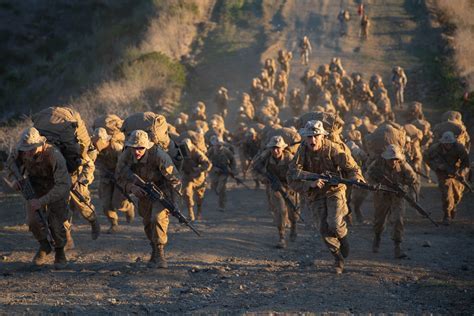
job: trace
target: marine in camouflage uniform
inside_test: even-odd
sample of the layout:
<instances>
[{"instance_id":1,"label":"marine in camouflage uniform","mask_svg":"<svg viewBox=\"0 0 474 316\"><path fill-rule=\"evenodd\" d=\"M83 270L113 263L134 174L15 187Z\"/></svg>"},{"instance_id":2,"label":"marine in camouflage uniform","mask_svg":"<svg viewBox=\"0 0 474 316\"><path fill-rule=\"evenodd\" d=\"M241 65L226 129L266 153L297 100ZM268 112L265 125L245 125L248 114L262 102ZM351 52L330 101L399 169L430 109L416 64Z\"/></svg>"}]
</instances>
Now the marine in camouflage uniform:
<instances>
[{"instance_id":1,"label":"marine in camouflage uniform","mask_svg":"<svg viewBox=\"0 0 474 316\"><path fill-rule=\"evenodd\" d=\"M210 173L211 189L215 191L218 196L218 210L224 212L226 208L226 186L229 175L229 172L237 174L235 158L231 150L224 146L223 140L214 135L210 139L211 147L208 151L208 157L213 165Z\"/></svg>"},{"instance_id":2,"label":"marine in camouflage uniform","mask_svg":"<svg viewBox=\"0 0 474 316\"><path fill-rule=\"evenodd\" d=\"M293 117L294 116L299 116L304 106L304 98L300 89L296 88L293 88L290 94L289 101L289 106L292 112Z\"/></svg>"},{"instance_id":3,"label":"marine in camouflage uniform","mask_svg":"<svg viewBox=\"0 0 474 316\"><path fill-rule=\"evenodd\" d=\"M394 254L395 258L404 258L406 255L401 248L404 230L405 200L396 194L379 191L374 192L374 205L375 211L374 216L373 227L375 236L374 237L372 249L374 253L378 252L380 247L381 235L384 230L386 222L390 215L393 227L392 239L394 242ZM377 184L389 184L388 181L410 188L413 193L417 191L419 185L418 178L412 168L405 160L400 148L395 145L389 145L379 158L373 161L369 167L367 173L369 180Z\"/></svg>"},{"instance_id":4,"label":"marine in camouflage uniform","mask_svg":"<svg viewBox=\"0 0 474 316\"><path fill-rule=\"evenodd\" d=\"M14 189L21 190L20 186L17 171L23 176L27 177L36 195L34 199L27 201L27 224L34 237L39 243L39 248L32 262L37 266L43 266L47 260L47 255L53 251L48 241L47 228L43 223L38 212L42 212L46 218L52 237L55 250L55 268L62 269L66 267L67 261L64 250L66 242L66 231L63 224L68 215L67 202L69 191L71 184L71 179L68 173L65 159L58 149L46 143L46 138L40 135L36 128L28 128L23 131L15 149L7 161L9 172L8 178L12 181Z\"/></svg>"},{"instance_id":5,"label":"marine in camouflage uniform","mask_svg":"<svg viewBox=\"0 0 474 316\"><path fill-rule=\"evenodd\" d=\"M119 185L123 187L126 192L133 194L138 198L138 211L143 220L144 229L147 237L150 242L152 250L149 266L153 268L167 268L167 262L165 258L164 248L167 243L168 239L169 212L159 201L153 202L147 197L144 190L134 183L131 174L134 173L147 182L152 182L158 187L172 200L173 194L181 194L182 185L178 171L169 155L158 146L156 146L150 141L146 132L141 130L137 130L132 132L125 144L125 148L118 161L116 171L116 177Z\"/></svg>"},{"instance_id":6,"label":"marine in camouflage uniform","mask_svg":"<svg viewBox=\"0 0 474 316\"><path fill-rule=\"evenodd\" d=\"M290 225L290 240L295 242L297 235L297 223L298 215L294 209L284 199L281 192L279 192L278 183L271 183L263 174L268 173L277 178L281 185L281 189L286 192L294 205L295 201L295 192L289 188L286 177L290 163L293 158L292 153L284 149L288 147L282 136L273 136L266 146L266 149L253 160L252 166L255 173L261 175L265 181L268 201L271 212L278 230L279 240L276 248L286 248L287 245L285 237L285 225L289 219Z\"/></svg>"},{"instance_id":7,"label":"marine in camouflage uniform","mask_svg":"<svg viewBox=\"0 0 474 316\"><path fill-rule=\"evenodd\" d=\"M277 77L277 79L275 82L274 86L276 94L275 102L277 106L281 108L286 106L286 96L288 88L288 83L286 75L284 72L280 72Z\"/></svg>"},{"instance_id":8,"label":"marine in camouflage uniform","mask_svg":"<svg viewBox=\"0 0 474 316\"><path fill-rule=\"evenodd\" d=\"M450 131L446 131L438 142L434 143L424 152L424 158L432 170L434 170L438 179L438 186L441 192L442 208L444 214L443 223L448 226L456 216L456 208L462 198L465 187L461 179L466 177L469 171L469 157L466 148L456 140L455 135Z\"/></svg>"},{"instance_id":9,"label":"marine in camouflage uniform","mask_svg":"<svg viewBox=\"0 0 474 316\"><path fill-rule=\"evenodd\" d=\"M312 50L311 44L307 36L304 36L299 45L300 50L300 54L301 64L306 65L310 64L309 63L309 55L311 54Z\"/></svg>"},{"instance_id":10,"label":"marine in camouflage uniform","mask_svg":"<svg viewBox=\"0 0 474 316\"><path fill-rule=\"evenodd\" d=\"M348 213L346 194L346 186L342 184L330 185L321 180L308 182L299 180L298 175L300 171L306 171L321 174L325 172L341 172L347 178L359 181L364 181L360 168L351 156L337 144L325 138L329 134L324 130L322 121L308 121L300 133L305 140L300 146L290 166L288 176L292 188L303 195L309 208L313 213L313 217L316 221L323 239L335 259L335 269L337 274L342 274L344 267L344 259L349 253L349 244L347 236L348 230L344 218Z\"/></svg>"},{"instance_id":11,"label":"marine in camouflage uniform","mask_svg":"<svg viewBox=\"0 0 474 316\"><path fill-rule=\"evenodd\" d=\"M104 128L97 128L91 138L92 142L98 153L96 164L100 174L99 189L99 194L101 201L103 211L110 223L110 227L107 232L111 234L116 232L118 227L118 218L117 211L126 213L127 222L130 223L134 220L134 206L132 202L128 200L115 184L115 171L118 159L123 150L123 138L120 142L117 138L108 135Z\"/></svg>"},{"instance_id":12,"label":"marine in camouflage uniform","mask_svg":"<svg viewBox=\"0 0 474 316\"><path fill-rule=\"evenodd\" d=\"M278 56L277 60L280 65L281 69L284 71L287 76L289 76L290 72L290 61L292 60L293 56L291 52L287 52L286 50L282 49L281 48L278 52Z\"/></svg>"},{"instance_id":13,"label":"marine in camouflage uniform","mask_svg":"<svg viewBox=\"0 0 474 316\"><path fill-rule=\"evenodd\" d=\"M223 87L220 87L215 96L215 102L217 106L218 114L220 114L224 119L227 115L228 109L228 102L229 98L227 93L228 93L227 89Z\"/></svg>"},{"instance_id":14,"label":"marine in camouflage uniform","mask_svg":"<svg viewBox=\"0 0 474 316\"><path fill-rule=\"evenodd\" d=\"M404 71L400 66L397 66L392 69L392 83L394 87L395 91L395 107L402 108L404 103L404 90L406 86L407 82L407 77Z\"/></svg>"},{"instance_id":15,"label":"marine in camouflage uniform","mask_svg":"<svg viewBox=\"0 0 474 316\"><path fill-rule=\"evenodd\" d=\"M186 138L181 143L187 147L188 151L184 158L182 169L183 186L184 190L183 195L188 209L189 221L195 221L194 209L194 205L197 204L197 219L202 220L202 205L206 188L206 177L207 173L211 168L211 164L207 156L194 145L190 139Z\"/></svg>"}]
</instances>

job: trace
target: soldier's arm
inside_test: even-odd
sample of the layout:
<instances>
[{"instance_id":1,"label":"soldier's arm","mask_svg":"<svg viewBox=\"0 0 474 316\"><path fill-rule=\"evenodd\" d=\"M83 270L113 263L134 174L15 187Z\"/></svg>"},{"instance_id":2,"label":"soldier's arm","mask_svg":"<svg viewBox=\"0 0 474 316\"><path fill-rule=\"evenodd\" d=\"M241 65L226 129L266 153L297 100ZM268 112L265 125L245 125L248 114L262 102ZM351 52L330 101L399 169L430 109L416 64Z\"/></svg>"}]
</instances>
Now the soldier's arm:
<instances>
[{"instance_id":1,"label":"soldier's arm","mask_svg":"<svg viewBox=\"0 0 474 316\"><path fill-rule=\"evenodd\" d=\"M311 189L311 181L304 181L295 179L299 171L304 171L302 152L304 151L304 144L301 144L297 152L289 164L288 168L287 177L287 181L290 187L295 191L302 194L308 194Z\"/></svg>"},{"instance_id":2,"label":"soldier's arm","mask_svg":"<svg viewBox=\"0 0 474 316\"><path fill-rule=\"evenodd\" d=\"M418 178L415 172L411 166L406 162L401 163L401 168L402 176L404 184L408 185L415 189L419 186L419 183Z\"/></svg>"},{"instance_id":3,"label":"soldier's arm","mask_svg":"<svg viewBox=\"0 0 474 316\"><path fill-rule=\"evenodd\" d=\"M469 155L467 151L464 146L461 145L460 148L460 162L461 160L460 169L461 175L463 175L464 176L466 174L470 167Z\"/></svg>"},{"instance_id":4,"label":"soldier's arm","mask_svg":"<svg viewBox=\"0 0 474 316\"><path fill-rule=\"evenodd\" d=\"M352 156L349 151L344 151L340 149L336 149L335 147L332 147L333 151L332 157L335 164L337 166L346 174L349 179L365 182L365 180L363 176L360 168Z\"/></svg>"},{"instance_id":5,"label":"soldier's arm","mask_svg":"<svg viewBox=\"0 0 474 316\"><path fill-rule=\"evenodd\" d=\"M174 164L170 156L165 152L158 148L155 148L156 152L155 158L157 159L157 167L161 173L177 193L181 194L182 190L182 184L180 176L178 170Z\"/></svg>"},{"instance_id":6,"label":"soldier's arm","mask_svg":"<svg viewBox=\"0 0 474 316\"><path fill-rule=\"evenodd\" d=\"M265 162L268 158L269 154L269 151L268 150L264 150L253 159L251 163L251 168L254 172L258 174L259 172L259 170L264 170L266 169Z\"/></svg>"},{"instance_id":7,"label":"soldier's arm","mask_svg":"<svg viewBox=\"0 0 474 316\"><path fill-rule=\"evenodd\" d=\"M71 185L71 179L66 166L66 160L58 150L54 149L53 150L49 157L53 172L54 185L50 191L46 194L39 198L39 200L43 208L47 204L63 199L65 199L68 195Z\"/></svg>"},{"instance_id":8,"label":"soldier's arm","mask_svg":"<svg viewBox=\"0 0 474 316\"><path fill-rule=\"evenodd\" d=\"M211 169L212 165L210 161L205 154L199 151L197 151L198 155L197 159L199 167L202 173L203 172L207 172Z\"/></svg>"},{"instance_id":9,"label":"soldier's arm","mask_svg":"<svg viewBox=\"0 0 474 316\"><path fill-rule=\"evenodd\" d=\"M92 183L94 179L95 164L91 157L90 158L87 154L86 156L81 158L82 170L78 177L78 182L84 185L88 185Z\"/></svg>"}]
</instances>

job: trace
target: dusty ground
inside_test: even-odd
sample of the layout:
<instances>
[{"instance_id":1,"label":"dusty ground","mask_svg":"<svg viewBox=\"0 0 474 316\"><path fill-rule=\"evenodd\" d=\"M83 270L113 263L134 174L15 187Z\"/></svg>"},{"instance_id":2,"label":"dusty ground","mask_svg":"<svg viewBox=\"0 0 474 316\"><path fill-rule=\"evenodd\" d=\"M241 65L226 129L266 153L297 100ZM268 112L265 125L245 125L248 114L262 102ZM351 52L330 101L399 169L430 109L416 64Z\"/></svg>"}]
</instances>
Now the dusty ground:
<instances>
[{"instance_id":1,"label":"dusty ground","mask_svg":"<svg viewBox=\"0 0 474 316\"><path fill-rule=\"evenodd\" d=\"M467 194L459 209L459 216L451 227L436 228L412 210L407 211L405 247L409 256L406 260L393 260L389 229L384 235L380 253L375 255L370 252L372 234L370 225L357 225L350 228L351 252L345 273L339 277L333 273L331 257L317 235L310 227L300 224L298 240L285 250L276 250L277 234L268 213L263 190L246 190L231 183L228 196L229 204L227 213L216 212L216 196L209 190L205 203L204 220L196 225L205 234L200 238L175 222L170 227L170 242L167 248L170 265L169 270L151 270L145 267L150 251L139 218L131 225L123 224L117 235L103 235L96 241L90 242L90 228L79 219L75 228L76 249L67 253L71 263L69 270L56 271L50 266L35 272L31 269L30 261L37 246L23 222L24 217L19 196L2 196L0 202L1 223L0 232L0 286L5 291L0 297L0 308L3 313L45 312L106 313L171 313L322 312L366 313L370 312L443 313L473 313L474 257L474 216L470 209L474 199ZM420 38L431 39L423 25L423 18L417 23L414 16L421 10L412 7L410 0L405 4L388 0L369 5L369 12L374 16L373 37L365 43L359 43L352 24L351 36L336 42L337 24L335 20L339 6L338 1L289 1L278 10L265 28L258 32L266 42L246 48L242 52L222 59L217 64L205 63L196 69L193 99L211 100L213 88L225 82L231 92L246 89L260 59L274 53L283 42L290 49L297 36L307 33L314 44L313 65L328 61L334 55L342 56L344 65L349 71L360 70L369 74L376 71L387 75L393 64L404 66L411 81L407 94L408 100L429 98L433 92L429 85L421 84L423 64L416 52ZM423 198L421 202L437 221L441 219L439 194L435 186L425 184L422 190ZM304 69L295 61L291 81L293 86ZM370 198L364 205L364 214L370 221L373 210ZM276 26L280 32L282 43L270 33ZM302 214L308 223L311 215ZM352 51L360 46L359 54ZM349 6L354 12L354 2Z\"/></svg>"}]
</instances>

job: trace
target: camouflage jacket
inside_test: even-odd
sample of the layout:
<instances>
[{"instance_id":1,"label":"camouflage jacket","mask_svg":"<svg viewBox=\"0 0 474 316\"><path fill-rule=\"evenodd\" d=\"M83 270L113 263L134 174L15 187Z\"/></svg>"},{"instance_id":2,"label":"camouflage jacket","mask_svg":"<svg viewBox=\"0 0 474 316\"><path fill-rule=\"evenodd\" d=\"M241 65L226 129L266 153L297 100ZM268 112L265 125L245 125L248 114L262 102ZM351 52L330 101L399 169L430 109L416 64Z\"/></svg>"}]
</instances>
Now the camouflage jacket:
<instances>
[{"instance_id":1,"label":"camouflage jacket","mask_svg":"<svg viewBox=\"0 0 474 316\"><path fill-rule=\"evenodd\" d=\"M14 169L16 164L20 173L28 178L33 188L43 207L50 203L68 198L71 185L71 178L67 170L65 159L59 150L52 145L46 144L42 153L30 161L24 161L19 157L17 152L10 156L7 163L9 170L8 178L16 181Z\"/></svg>"},{"instance_id":2,"label":"camouflage jacket","mask_svg":"<svg viewBox=\"0 0 474 316\"><path fill-rule=\"evenodd\" d=\"M211 163L205 154L196 148L192 148L189 152L189 156L184 159L182 165L183 181L191 181L202 176L211 169Z\"/></svg>"},{"instance_id":3,"label":"camouflage jacket","mask_svg":"<svg viewBox=\"0 0 474 316\"><path fill-rule=\"evenodd\" d=\"M141 177L144 181L153 183L167 192L171 194L173 188L176 192L181 193L182 187L180 176L176 167L168 154L157 146L153 146L152 148L148 149L143 157L139 160L136 159L132 148L126 148L119 157L116 169L116 177L118 184L122 186L129 193L132 183L130 177L132 172Z\"/></svg>"},{"instance_id":4,"label":"camouflage jacket","mask_svg":"<svg viewBox=\"0 0 474 316\"><path fill-rule=\"evenodd\" d=\"M98 153L96 161L96 165L100 173L100 181L103 183L111 183L112 181L111 177L114 176L115 170L117 165L118 159L121 154L123 150L123 144L119 142L111 141L109 146Z\"/></svg>"},{"instance_id":5,"label":"camouflage jacket","mask_svg":"<svg viewBox=\"0 0 474 316\"><path fill-rule=\"evenodd\" d=\"M369 181L375 184L384 184L389 185L389 184L385 177L389 179L392 183L404 185L416 189L419 185L418 178L410 165L405 161L401 161L394 169L390 169L387 164L385 160L381 156L371 163L367 170L367 174Z\"/></svg>"},{"instance_id":6,"label":"camouflage jacket","mask_svg":"<svg viewBox=\"0 0 474 316\"><path fill-rule=\"evenodd\" d=\"M466 173L469 167L469 157L467 152L464 146L459 143L455 143L453 148L450 150L445 152L439 142L432 144L423 154L425 161L439 176L446 177L454 177L457 172L463 175Z\"/></svg>"},{"instance_id":7,"label":"camouflage jacket","mask_svg":"<svg viewBox=\"0 0 474 316\"><path fill-rule=\"evenodd\" d=\"M277 176L282 184L287 184L287 175L289 168L290 163L294 157L292 153L284 149L281 159L278 160L273 157L270 149L266 149L253 160L252 165L253 170L258 174L260 174L261 170Z\"/></svg>"},{"instance_id":8,"label":"camouflage jacket","mask_svg":"<svg viewBox=\"0 0 474 316\"><path fill-rule=\"evenodd\" d=\"M208 157L212 164L212 171L218 174L223 173L222 169L226 169L237 175L236 162L233 153L227 147L223 146L216 148L213 145L208 152Z\"/></svg>"},{"instance_id":9,"label":"camouflage jacket","mask_svg":"<svg viewBox=\"0 0 474 316\"><path fill-rule=\"evenodd\" d=\"M327 139L324 139L322 148L316 152L312 152L308 150L305 141L301 144L290 165L288 175L288 180L292 188L296 191L307 196L311 200L319 199L323 197L345 192L346 186L342 184L332 186L326 185L321 189L311 188L311 182L307 181L295 180L298 171L306 171L321 174L326 172L330 172L340 174L345 177L351 179L364 181L360 168L355 161L350 153L346 151L339 145Z\"/></svg>"}]
</instances>

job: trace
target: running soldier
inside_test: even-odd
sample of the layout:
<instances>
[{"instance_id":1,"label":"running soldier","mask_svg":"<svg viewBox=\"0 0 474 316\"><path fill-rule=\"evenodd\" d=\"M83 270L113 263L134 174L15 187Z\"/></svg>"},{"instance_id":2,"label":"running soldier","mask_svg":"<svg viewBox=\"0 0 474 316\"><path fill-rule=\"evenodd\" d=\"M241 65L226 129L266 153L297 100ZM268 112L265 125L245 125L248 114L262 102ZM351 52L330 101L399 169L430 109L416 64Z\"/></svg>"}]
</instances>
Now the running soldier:
<instances>
[{"instance_id":1,"label":"running soldier","mask_svg":"<svg viewBox=\"0 0 474 316\"><path fill-rule=\"evenodd\" d=\"M469 171L470 166L468 153L465 147L457 141L455 135L450 131L446 131L438 142L434 143L424 153L424 158L431 169L435 171L438 179L438 186L441 192L442 208L444 214L443 225L449 225L455 217L457 209L456 208L461 200L467 183L466 177Z\"/></svg>"},{"instance_id":2,"label":"running soldier","mask_svg":"<svg viewBox=\"0 0 474 316\"><path fill-rule=\"evenodd\" d=\"M153 202L147 197L146 191L136 183L136 180L132 177L133 173L141 178L146 182L151 182L158 187L161 188L168 197L172 197L176 193L181 195L181 182L178 172L169 155L150 141L146 132L141 130L135 130L131 134L125 144L125 148L118 161L116 171L117 183L124 188L127 193L134 194L138 199L138 211L143 220L144 229L151 246L152 251L148 266L151 268L167 268L168 266L165 256L164 248L168 240L167 234L169 222L169 212L159 201Z\"/></svg>"},{"instance_id":3,"label":"running soldier","mask_svg":"<svg viewBox=\"0 0 474 316\"><path fill-rule=\"evenodd\" d=\"M309 55L311 54L312 50L311 44L307 36L304 36L299 45L300 50L300 54L301 64L304 65L308 65L309 63Z\"/></svg>"},{"instance_id":4,"label":"running soldier","mask_svg":"<svg viewBox=\"0 0 474 316\"><path fill-rule=\"evenodd\" d=\"M188 215L191 222L195 220L194 209L195 201L194 197L196 196L197 214L197 219L202 220L202 205L206 188L206 177L207 173L211 168L211 163L204 153L199 150L192 142L189 138L185 138L181 143L185 145L187 149L187 153L184 159L182 169L183 179L184 197L188 210Z\"/></svg>"},{"instance_id":5,"label":"running soldier","mask_svg":"<svg viewBox=\"0 0 474 316\"><path fill-rule=\"evenodd\" d=\"M360 28L359 37L366 40L367 38L368 40L369 33L369 29L371 24L368 15L364 14L361 18L360 24Z\"/></svg>"},{"instance_id":6,"label":"running soldier","mask_svg":"<svg viewBox=\"0 0 474 316\"><path fill-rule=\"evenodd\" d=\"M211 188L218 196L218 211L224 212L226 208L226 186L228 178L231 174L237 175L235 158L231 150L224 146L224 141L215 135L210 138L211 147L208 152L208 157L213 165L210 174Z\"/></svg>"},{"instance_id":7,"label":"running soldier","mask_svg":"<svg viewBox=\"0 0 474 316\"><path fill-rule=\"evenodd\" d=\"M346 197L346 186L342 184L331 185L321 180L309 182L299 180L298 175L302 171L320 174L327 172L343 173L347 178L359 181L364 181L360 168L351 156L340 146L325 138L329 134L325 130L321 121L309 121L300 132L304 139L290 165L288 176L292 188L303 195L309 208L313 213L313 218L317 221L316 225L319 229L323 239L335 259L335 270L337 274L342 274L344 267L344 260L349 254L348 230L344 218L348 213Z\"/></svg>"},{"instance_id":8,"label":"running soldier","mask_svg":"<svg viewBox=\"0 0 474 316\"><path fill-rule=\"evenodd\" d=\"M284 150L288 147L282 136L273 136L262 153L256 157L252 164L254 170L258 175L262 176L266 184L266 190L268 201L273 218L278 230L279 237L279 241L276 247L281 249L286 248L287 244L285 237L285 226L288 219L290 223L290 241L295 241L297 236L297 223L298 215L295 208L295 194L288 186L287 180L286 176L288 172L288 168L293 156L290 151Z\"/></svg>"},{"instance_id":9,"label":"running soldier","mask_svg":"<svg viewBox=\"0 0 474 316\"><path fill-rule=\"evenodd\" d=\"M46 263L48 254L55 248L55 255L54 266L57 270L66 268L67 264L64 248L66 241L66 231L63 224L68 217L67 202L71 183L71 179L68 173L65 159L55 147L46 143L46 138L40 135L36 128L27 128L22 133L14 151L9 158L7 164L9 171L9 178L13 188L26 193L30 188L21 180L25 177L31 185L30 193L35 196L27 196L27 224L34 237L39 243L39 248L33 259L34 266L42 266ZM48 242L48 235L53 239Z\"/></svg>"},{"instance_id":10,"label":"running soldier","mask_svg":"<svg viewBox=\"0 0 474 316\"><path fill-rule=\"evenodd\" d=\"M224 119L227 115L228 109L228 99L229 101L228 93L227 89L223 87L220 87L215 96L215 102L217 106L218 114L222 116Z\"/></svg>"},{"instance_id":11,"label":"running soldier","mask_svg":"<svg viewBox=\"0 0 474 316\"><path fill-rule=\"evenodd\" d=\"M98 155L96 161L100 176L99 187L99 193L103 210L110 223L110 227L106 233L112 234L117 232L118 224L118 218L117 211L125 212L127 221L130 224L133 220L135 215L134 210L134 206L131 200L129 201L124 195L123 188L116 185L115 172L118 159L123 150L123 138L120 142L115 138L107 134L106 128L97 128L94 133L91 139L93 144L97 151Z\"/></svg>"},{"instance_id":12,"label":"running soldier","mask_svg":"<svg viewBox=\"0 0 474 316\"><path fill-rule=\"evenodd\" d=\"M373 223L374 235L372 250L375 254L379 251L381 235L384 230L386 221L390 216L393 226L392 240L394 241L394 257L398 259L404 258L407 256L401 248L404 230L405 200L396 194L379 191L374 193L374 206L375 210ZM419 183L418 178L412 168L405 160L400 148L395 145L389 145L379 158L373 161L369 167L367 172L368 178L376 184L387 184L396 183L410 188L412 193L418 192Z\"/></svg>"},{"instance_id":13,"label":"running soldier","mask_svg":"<svg viewBox=\"0 0 474 316\"><path fill-rule=\"evenodd\" d=\"M280 65L281 69L284 71L287 76L289 76L290 72L290 61L292 60L293 56L294 55L290 52L285 51L287 50L281 49L278 52L278 56L277 60Z\"/></svg>"},{"instance_id":14,"label":"running soldier","mask_svg":"<svg viewBox=\"0 0 474 316\"><path fill-rule=\"evenodd\" d=\"M404 71L400 66L397 66L392 69L392 83L395 90L395 107L397 107L401 109L403 108L404 100L404 90L406 86L407 82L407 77Z\"/></svg>"}]
</instances>

